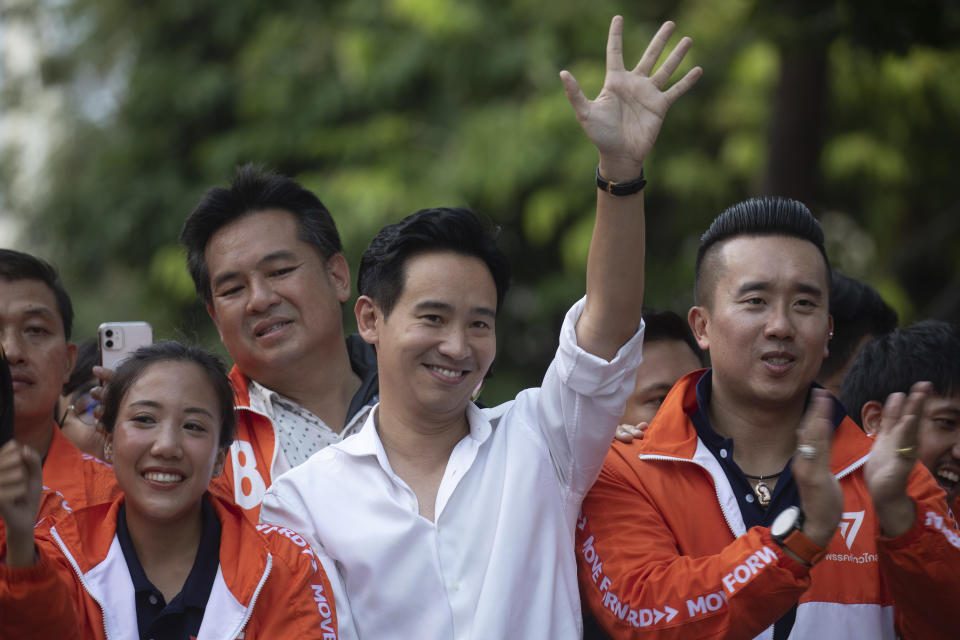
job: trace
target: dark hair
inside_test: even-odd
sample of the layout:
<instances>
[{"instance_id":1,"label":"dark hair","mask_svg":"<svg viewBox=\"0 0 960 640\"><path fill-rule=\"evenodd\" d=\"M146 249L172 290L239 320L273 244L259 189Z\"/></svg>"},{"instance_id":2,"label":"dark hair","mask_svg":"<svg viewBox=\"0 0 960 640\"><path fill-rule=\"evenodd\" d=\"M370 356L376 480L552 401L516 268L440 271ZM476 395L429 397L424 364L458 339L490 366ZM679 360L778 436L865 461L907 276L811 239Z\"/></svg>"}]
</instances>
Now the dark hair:
<instances>
[{"instance_id":1,"label":"dark hair","mask_svg":"<svg viewBox=\"0 0 960 640\"><path fill-rule=\"evenodd\" d=\"M804 204L786 197L762 197L747 200L731 206L714 219L707 231L702 235L695 264L694 293L696 304L705 304L707 290L712 291L713 286L705 287L703 281L709 272L711 278L715 279L714 272L720 267L713 260L709 266L707 258L714 253L711 249L726 240L740 236L787 236L809 241L818 249L824 259L826 267L825 275L828 287L830 267L824 244L824 235L821 225Z\"/></svg>"},{"instance_id":2,"label":"dark hair","mask_svg":"<svg viewBox=\"0 0 960 640\"><path fill-rule=\"evenodd\" d=\"M898 315L883 299L873 287L833 270L831 274L830 295L830 312L834 321L833 329L834 333L829 344L829 356L824 359L818 378L823 379L828 378L844 368L855 354L856 348L864 337L884 335L897 327Z\"/></svg>"},{"instance_id":3,"label":"dark hair","mask_svg":"<svg viewBox=\"0 0 960 640\"><path fill-rule=\"evenodd\" d=\"M88 391L99 383L92 371L93 366L99 364L99 353L97 341L89 339L78 343L78 354L76 363L67 382L63 386L61 395L70 395L78 392L82 393Z\"/></svg>"},{"instance_id":4,"label":"dark hair","mask_svg":"<svg viewBox=\"0 0 960 640\"><path fill-rule=\"evenodd\" d=\"M199 348L172 341L162 341L138 349L117 368L104 390L102 425L108 434L113 432L122 400L131 387L150 366L157 363L170 361L191 363L200 367L206 375L216 395L222 420L218 444L220 448L226 448L233 442L236 426L233 388L223 364L217 357Z\"/></svg>"},{"instance_id":5,"label":"dark hair","mask_svg":"<svg viewBox=\"0 0 960 640\"><path fill-rule=\"evenodd\" d=\"M63 323L65 339L70 339L74 314L70 298L55 268L45 261L26 253L8 249L0 249L0 277L10 282L25 280L37 280L42 282L53 292L59 314Z\"/></svg>"},{"instance_id":6,"label":"dark hair","mask_svg":"<svg viewBox=\"0 0 960 640\"><path fill-rule=\"evenodd\" d=\"M844 378L841 393L841 400L851 417L860 425L862 406L871 401L884 402L888 395L897 392L907 392L914 383L921 381L932 381L935 395L947 397L960 391L960 332L957 327L942 321L924 320L873 339L862 348Z\"/></svg>"},{"instance_id":7,"label":"dark hair","mask_svg":"<svg viewBox=\"0 0 960 640\"><path fill-rule=\"evenodd\" d=\"M689 347L699 361L703 362L703 353L696 341L689 326L688 322L675 312L667 310L661 311L644 306L642 313L645 325L644 338L644 343L650 343L670 340L683 341Z\"/></svg>"},{"instance_id":8,"label":"dark hair","mask_svg":"<svg viewBox=\"0 0 960 640\"><path fill-rule=\"evenodd\" d=\"M405 264L413 256L431 252L452 252L481 259L488 267L495 283L497 294L497 311L499 312L510 282L510 274L508 260L496 244L495 231L487 228L472 210L464 208L434 208L420 210L397 223L385 226L371 242L361 258L358 276L358 293L372 298L381 309L385 316L389 316L401 294L405 280Z\"/></svg>"},{"instance_id":9,"label":"dark hair","mask_svg":"<svg viewBox=\"0 0 960 640\"><path fill-rule=\"evenodd\" d=\"M180 241L187 250L187 264L197 292L205 302L210 302L212 297L205 255L205 248L213 234L224 226L246 215L271 209L287 211L297 219L299 239L315 247L324 260L342 251L341 240L334 222L329 212L317 196L290 178L271 172L257 165L248 164L238 168L229 188L213 187L207 190L198 205L185 222L180 234Z\"/></svg>"}]
</instances>

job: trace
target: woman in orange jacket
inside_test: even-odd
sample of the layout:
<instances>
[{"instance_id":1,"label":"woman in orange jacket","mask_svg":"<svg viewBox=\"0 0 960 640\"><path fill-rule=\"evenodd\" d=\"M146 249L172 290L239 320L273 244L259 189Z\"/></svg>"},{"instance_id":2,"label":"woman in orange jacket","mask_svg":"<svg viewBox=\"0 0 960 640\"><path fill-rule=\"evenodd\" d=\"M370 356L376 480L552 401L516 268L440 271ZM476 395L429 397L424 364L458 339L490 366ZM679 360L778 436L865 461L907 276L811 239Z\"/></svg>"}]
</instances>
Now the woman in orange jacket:
<instances>
[{"instance_id":1,"label":"woman in orange jacket","mask_svg":"<svg viewBox=\"0 0 960 640\"><path fill-rule=\"evenodd\" d=\"M167 341L141 349L118 369L105 390L103 424L108 434L105 453L112 461L122 494L112 502L79 509L33 529L41 494L41 462L35 451L11 441L0 450L0 515L6 523L5 547L0 540L0 619L9 637L108 638L224 638L294 637L330 640L337 637L335 610L328 579L304 539L288 529L250 524L239 508L208 493L209 481L221 471L235 428L231 387L221 362L202 350Z\"/></svg>"}]
</instances>

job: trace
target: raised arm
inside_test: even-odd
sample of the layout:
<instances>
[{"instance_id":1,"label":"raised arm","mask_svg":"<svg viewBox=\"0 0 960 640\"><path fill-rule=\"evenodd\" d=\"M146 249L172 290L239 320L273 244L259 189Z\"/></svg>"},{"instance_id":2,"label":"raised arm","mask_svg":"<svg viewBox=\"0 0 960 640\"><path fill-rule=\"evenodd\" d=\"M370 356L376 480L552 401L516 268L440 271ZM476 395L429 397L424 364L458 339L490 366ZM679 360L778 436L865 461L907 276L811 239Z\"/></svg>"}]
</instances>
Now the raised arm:
<instances>
[{"instance_id":1,"label":"raised arm","mask_svg":"<svg viewBox=\"0 0 960 640\"><path fill-rule=\"evenodd\" d=\"M655 141L669 107L695 83L701 74L700 67L693 68L669 89L664 88L691 46L690 38L682 38L657 71L652 72L674 29L673 22L663 23L638 63L632 70L625 70L622 51L623 17L615 16L611 22L607 45L607 65L604 86L595 100L588 100L569 71L561 72L567 95L582 127L599 152L598 172L602 178L613 183L628 183L639 177L645 160ZM615 196L598 188L596 221L588 258L586 285L586 306L576 326L578 343L584 350L609 360L636 331L640 321L643 292L645 241L643 191L629 195Z\"/></svg>"}]
</instances>

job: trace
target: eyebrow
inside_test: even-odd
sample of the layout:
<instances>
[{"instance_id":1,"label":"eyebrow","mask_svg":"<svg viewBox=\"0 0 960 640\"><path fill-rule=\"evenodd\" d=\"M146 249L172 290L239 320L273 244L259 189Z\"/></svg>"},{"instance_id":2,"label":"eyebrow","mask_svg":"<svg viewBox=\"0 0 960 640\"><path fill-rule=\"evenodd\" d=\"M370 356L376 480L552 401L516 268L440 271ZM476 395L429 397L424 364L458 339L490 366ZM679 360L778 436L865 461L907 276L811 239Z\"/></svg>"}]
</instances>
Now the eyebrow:
<instances>
[{"instance_id":1,"label":"eyebrow","mask_svg":"<svg viewBox=\"0 0 960 640\"><path fill-rule=\"evenodd\" d=\"M161 408L162 406L159 402L148 400L138 400L130 403L128 406L144 406L152 408ZM184 409L184 413L195 413L204 414L212 418L214 417L212 413L203 408L195 407L188 407Z\"/></svg>"},{"instance_id":2,"label":"eyebrow","mask_svg":"<svg viewBox=\"0 0 960 640\"><path fill-rule=\"evenodd\" d=\"M266 255L256 263L256 267L260 268L268 263L284 259L297 259L296 253L286 249L280 249ZM239 276L240 270L234 270L223 273L219 275L211 281L211 288L215 289L223 283Z\"/></svg>"},{"instance_id":3,"label":"eyebrow","mask_svg":"<svg viewBox=\"0 0 960 640\"><path fill-rule=\"evenodd\" d=\"M434 310L447 312L449 313L453 311L453 307L451 304L434 300L426 300L420 302L415 305L414 310L417 311ZM494 318L496 317L496 311L487 307L473 307L470 312Z\"/></svg>"},{"instance_id":4,"label":"eyebrow","mask_svg":"<svg viewBox=\"0 0 960 640\"><path fill-rule=\"evenodd\" d=\"M960 409L952 407L946 407L934 411L932 416L939 416L943 414L948 414L954 417L960 418Z\"/></svg>"},{"instance_id":5,"label":"eyebrow","mask_svg":"<svg viewBox=\"0 0 960 640\"><path fill-rule=\"evenodd\" d=\"M768 291L771 287L770 281L750 281L741 285L737 290L737 295L742 295L752 291ZM794 291L815 296L822 297L823 292L822 288L806 283L801 282L795 284L790 288Z\"/></svg>"},{"instance_id":6,"label":"eyebrow","mask_svg":"<svg viewBox=\"0 0 960 640\"><path fill-rule=\"evenodd\" d=\"M645 394L654 392L659 391L669 391L672 387L672 385L664 383L654 383L641 389L641 392Z\"/></svg>"},{"instance_id":7,"label":"eyebrow","mask_svg":"<svg viewBox=\"0 0 960 640\"><path fill-rule=\"evenodd\" d=\"M36 316L53 319L56 319L57 315L52 310L45 306L31 306L24 310L23 315L30 317Z\"/></svg>"}]
</instances>

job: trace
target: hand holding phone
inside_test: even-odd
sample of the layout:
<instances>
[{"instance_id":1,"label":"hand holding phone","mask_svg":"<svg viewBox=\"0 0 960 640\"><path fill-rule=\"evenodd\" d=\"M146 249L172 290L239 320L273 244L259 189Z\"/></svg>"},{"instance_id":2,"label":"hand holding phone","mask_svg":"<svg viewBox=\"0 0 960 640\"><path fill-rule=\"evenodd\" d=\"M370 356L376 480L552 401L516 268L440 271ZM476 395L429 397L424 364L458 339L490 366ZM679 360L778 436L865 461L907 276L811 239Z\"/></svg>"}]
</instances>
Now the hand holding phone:
<instances>
[{"instance_id":1,"label":"hand holding phone","mask_svg":"<svg viewBox=\"0 0 960 640\"><path fill-rule=\"evenodd\" d=\"M107 322L100 325L98 331L98 338L100 357L100 365L108 369L114 370L128 357L140 347L152 344L153 340L151 326L145 322L139 321L137 322Z\"/></svg>"}]
</instances>

